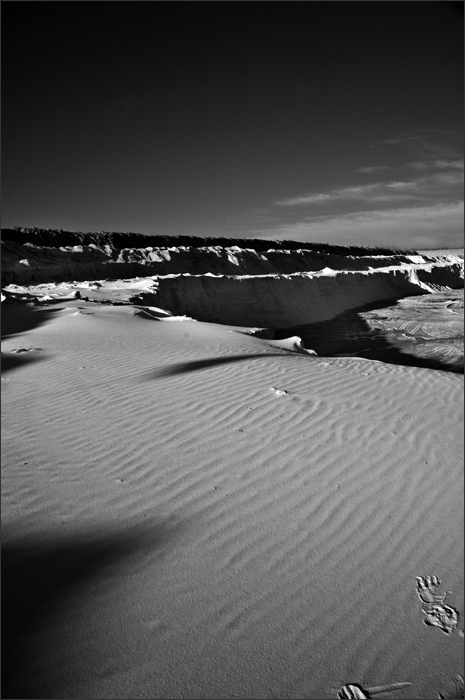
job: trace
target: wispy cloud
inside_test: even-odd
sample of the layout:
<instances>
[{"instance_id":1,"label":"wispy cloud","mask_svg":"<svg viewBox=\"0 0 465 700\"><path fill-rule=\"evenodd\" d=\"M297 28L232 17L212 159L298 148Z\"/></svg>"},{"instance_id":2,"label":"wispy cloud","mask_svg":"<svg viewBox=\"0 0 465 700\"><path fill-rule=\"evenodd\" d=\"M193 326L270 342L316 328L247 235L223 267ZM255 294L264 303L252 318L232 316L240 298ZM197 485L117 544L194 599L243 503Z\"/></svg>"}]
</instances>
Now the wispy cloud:
<instances>
[{"instance_id":1,"label":"wispy cloud","mask_svg":"<svg viewBox=\"0 0 465 700\"><path fill-rule=\"evenodd\" d=\"M435 158L439 160L443 159L450 160L461 158L463 153L463 130L453 129L437 129L427 130L423 129L415 133L402 133L394 134L382 140L375 142L371 147L381 152L386 152L386 146L391 153L415 154L418 160Z\"/></svg>"},{"instance_id":2,"label":"wispy cloud","mask_svg":"<svg viewBox=\"0 0 465 700\"><path fill-rule=\"evenodd\" d=\"M327 192L317 192L286 198L276 201L275 205L287 207L340 204L352 202L363 202L367 204L374 204L383 202L387 205L403 202L429 202L433 199L452 200L462 196L463 190L463 161L457 160L438 160L426 162L415 162L407 164L407 167L423 174L409 179L373 183L333 189Z\"/></svg>"},{"instance_id":3,"label":"wispy cloud","mask_svg":"<svg viewBox=\"0 0 465 700\"><path fill-rule=\"evenodd\" d=\"M268 220L257 221L257 229L248 234L269 238L347 244L412 248L463 246L463 198L464 164L457 132L423 132L416 134L395 134L377 144L381 147L399 147L395 158L390 157L386 165L381 165L379 160L372 165L361 167L352 172L367 175L376 174L377 178L368 178L361 184L355 181L339 186L287 196L275 201L267 208Z\"/></svg>"},{"instance_id":4,"label":"wispy cloud","mask_svg":"<svg viewBox=\"0 0 465 700\"><path fill-rule=\"evenodd\" d=\"M385 170L389 170L389 166L381 165L374 165L376 166L372 166L362 167L355 170L356 173L369 174L379 172Z\"/></svg>"},{"instance_id":5,"label":"wispy cloud","mask_svg":"<svg viewBox=\"0 0 465 700\"><path fill-rule=\"evenodd\" d=\"M297 241L335 243L374 246L388 246L404 248L419 248L452 246L463 247L463 222L464 210L463 201L453 202L386 210L361 211L337 216L331 215L305 218L293 223L277 224L264 230L249 231L249 235L275 239L288 239Z\"/></svg>"},{"instance_id":6,"label":"wispy cloud","mask_svg":"<svg viewBox=\"0 0 465 700\"><path fill-rule=\"evenodd\" d=\"M436 169L441 170L451 170L464 171L464 159L452 159L450 160L437 160L415 161L406 164L406 167L422 172Z\"/></svg>"},{"instance_id":7,"label":"wispy cloud","mask_svg":"<svg viewBox=\"0 0 465 700\"><path fill-rule=\"evenodd\" d=\"M275 204L283 206L298 206L318 204L323 204L327 205L335 202L352 201L356 200L361 201L379 202L381 201L390 202L415 198L410 192L416 188L412 183L406 182L392 182L388 183L377 183L365 185L335 189L328 193L313 193L306 195L296 197L292 197L278 201Z\"/></svg>"},{"instance_id":8,"label":"wispy cloud","mask_svg":"<svg viewBox=\"0 0 465 700\"><path fill-rule=\"evenodd\" d=\"M396 146L404 144L411 144L411 143L419 140L420 136L416 133L415 135L402 133L403 134L394 135L389 138L378 141L375 145L379 145Z\"/></svg>"},{"instance_id":9,"label":"wispy cloud","mask_svg":"<svg viewBox=\"0 0 465 700\"><path fill-rule=\"evenodd\" d=\"M314 194L310 194L301 196L291 197L275 202L276 205L287 206L296 206L310 204L330 202L334 195L335 194L312 193Z\"/></svg>"}]
</instances>

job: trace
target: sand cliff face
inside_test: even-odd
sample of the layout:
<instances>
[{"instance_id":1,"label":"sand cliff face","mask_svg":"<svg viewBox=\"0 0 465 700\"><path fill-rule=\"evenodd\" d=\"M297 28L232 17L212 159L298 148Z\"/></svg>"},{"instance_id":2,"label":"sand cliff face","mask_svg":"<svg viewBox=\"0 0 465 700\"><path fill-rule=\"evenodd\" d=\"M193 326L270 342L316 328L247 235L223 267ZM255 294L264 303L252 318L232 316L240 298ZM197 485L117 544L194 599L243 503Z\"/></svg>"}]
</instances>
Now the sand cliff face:
<instances>
[{"instance_id":1,"label":"sand cliff face","mask_svg":"<svg viewBox=\"0 0 465 700\"><path fill-rule=\"evenodd\" d=\"M319 271L327 267L337 270L344 269L362 270L394 264L410 263L410 255L345 255L309 249L282 249L271 247L263 251L235 246L149 246L137 248L127 247L120 248L101 240L98 244L63 246L43 246L28 242L21 244L14 241L2 240L2 284L34 284L51 281L80 281L97 279L176 274L203 274L244 275L289 274L297 272Z\"/></svg>"},{"instance_id":2,"label":"sand cliff face","mask_svg":"<svg viewBox=\"0 0 465 700\"><path fill-rule=\"evenodd\" d=\"M241 248L244 242L224 239L224 245L217 245L223 239L173 239L189 245L172 246L173 238L147 237L136 234L87 234L26 229L2 231L2 285L31 285L50 282L84 281L138 277L155 277L156 305L178 315L185 314L199 320L237 325L287 327L326 320L348 309L383 300L463 286L463 256L423 254L375 249L308 244L304 249L296 242L246 241L256 247Z\"/></svg>"},{"instance_id":3,"label":"sand cliff face","mask_svg":"<svg viewBox=\"0 0 465 700\"><path fill-rule=\"evenodd\" d=\"M344 311L374 302L436 291L440 289L459 287L461 267L458 263L443 262L434 264L421 264L399 267L394 266L365 271L337 271L327 268L319 272L282 275L225 277L212 275L200 276L184 275L158 278L158 304L176 314L183 314L207 321L237 325L281 327L282 328L328 320Z\"/></svg>"},{"instance_id":4,"label":"sand cliff face","mask_svg":"<svg viewBox=\"0 0 465 700\"><path fill-rule=\"evenodd\" d=\"M87 281L97 279L176 274L203 274L244 275L289 274L297 272L319 271L325 268L359 270L411 262L408 253L381 248L369 249L357 247L331 246L324 244L304 244L291 241L243 240L238 239L160 236L146 236L128 233L86 233L29 229L2 229L2 283L27 285L51 281Z\"/></svg>"}]
</instances>

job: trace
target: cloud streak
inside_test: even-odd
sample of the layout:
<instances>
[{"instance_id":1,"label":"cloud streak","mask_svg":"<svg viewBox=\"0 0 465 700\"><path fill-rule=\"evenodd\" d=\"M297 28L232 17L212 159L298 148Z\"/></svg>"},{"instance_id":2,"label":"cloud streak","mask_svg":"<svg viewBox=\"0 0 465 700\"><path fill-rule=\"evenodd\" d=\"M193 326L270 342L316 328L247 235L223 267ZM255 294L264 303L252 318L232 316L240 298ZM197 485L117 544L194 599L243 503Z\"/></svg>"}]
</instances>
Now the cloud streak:
<instances>
[{"instance_id":1,"label":"cloud streak","mask_svg":"<svg viewBox=\"0 0 465 700\"><path fill-rule=\"evenodd\" d=\"M306 195L295 197L291 197L274 203L281 206L300 206L312 204L328 204L336 202L351 201L355 200L377 202L382 201L389 202L416 198L413 193L415 187L414 183L404 182L392 182L388 183L379 183L336 189L329 193L313 193Z\"/></svg>"},{"instance_id":2,"label":"cloud streak","mask_svg":"<svg viewBox=\"0 0 465 700\"><path fill-rule=\"evenodd\" d=\"M332 189L328 192L313 192L308 194L285 198L274 202L275 206L290 207L316 205L328 205L338 203L362 202L367 204L383 202L387 204L394 204L402 202L429 203L432 199L439 200L453 200L462 196L463 188L463 161L457 160L448 161L444 160L437 160L433 162L414 162L407 165L415 170L425 172L422 176L408 179L385 182L379 182L355 186Z\"/></svg>"},{"instance_id":3,"label":"cloud streak","mask_svg":"<svg viewBox=\"0 0 465 700\"><path fill-rule=\"evenodd\" d=\"M356 173L369 174L382 171L385 170L389 170L389 166L381 165L374 165L376 166L372 166L362 167L355 170Z\"/></svg>"},{"instance_id":4,"label":"cloud streak","mask_svg":"<svg viewBox=\"0 0 465 700\"><path fill-rule=\"evenodd\" d=\"M329 188L325 191L314 191L277 200L263 212L268 214L268 221L265 216L257 223L261 230L250 231L251 235L270 238L345 244L389 246L397 248L463 247L463 199L464 165L463 158L441 154L439 149L427 149L423 148L418 158L396 166L373 165L360 168L354 172L365 174L389 172L391 179L387 180L378 177L376 182ZM387 145L418 141L418 137L407 135L397 135L384 141ZM397 179L391 178L394 171Z\"/></svg>"},{"instance_id":5,"label":"cloud streak","mask_svg":"<svg viewBox=\"0 0 465 700\"><path fill-rule=\"evenodd\" d=\"M421 171L427 171L433 169L443 170L462 171L464 170L464 163L463 159L440 160L426 161L418 161L407 163L406 167Z\"/></svg>"},{"instance_id":6,"label":"cloud streak","mask_svg":"<svg viewBox=\"0 0 465 700\"><path fill-rule=\"evenodd\" d=\"M387 138L376 142L372 144L372 148L384 150L386 146L390 152L399 152L401 148L404 153L408 152L416 154L420 161L424 158L449 159L453 160L461 157L463 153L463 129L433 129L431 130L420 130L416 133L402 133L394 134Z\"/></svg>"}]
</instances>

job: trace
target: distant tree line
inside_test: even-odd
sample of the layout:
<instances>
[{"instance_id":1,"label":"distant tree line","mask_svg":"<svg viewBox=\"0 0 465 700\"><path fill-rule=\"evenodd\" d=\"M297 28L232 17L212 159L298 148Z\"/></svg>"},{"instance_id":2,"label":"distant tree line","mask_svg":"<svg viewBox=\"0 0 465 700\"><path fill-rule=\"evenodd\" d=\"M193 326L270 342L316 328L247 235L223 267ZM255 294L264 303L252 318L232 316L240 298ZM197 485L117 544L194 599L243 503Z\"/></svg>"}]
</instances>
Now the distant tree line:
<instances>
[{"instance_id":1,"label":"distant tree line","mask_svg":"<svg viewBox=\"0 0 465 700\"><path fill-rule=\"evenodd\" d=\"M181 247L228 247L235 246L252 249L262 253L269 249L286 250L307 250L324 254L364 256L372 255L416 254L416 250L397 249L382 247L358 246L351 245L347 246L324 243L283 240L257 239L245 239L217 237L150 235L128 232L73 232L60 229L49 229L16 227L1 229L2 240L14 242L21 245L30 243L41 246L52 247L84 245L94 244L100 246L109 245L115 248L138 248L155 247L160 248Z\"/></svg>"}]
</instances>

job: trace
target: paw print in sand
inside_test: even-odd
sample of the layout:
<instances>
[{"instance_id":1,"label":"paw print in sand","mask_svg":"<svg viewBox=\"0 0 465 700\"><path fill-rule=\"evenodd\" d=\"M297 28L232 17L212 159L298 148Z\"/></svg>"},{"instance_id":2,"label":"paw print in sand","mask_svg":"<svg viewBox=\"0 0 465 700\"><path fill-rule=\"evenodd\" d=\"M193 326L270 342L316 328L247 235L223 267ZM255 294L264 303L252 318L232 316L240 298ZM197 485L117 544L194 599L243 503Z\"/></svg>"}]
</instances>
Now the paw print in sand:
<instances>
[{"instance_id":1,"label":"paw print in sand","mask_svg":"<svg viewBox=\"0 0 465 700\"><path fill-rule=\"evenodd\" d=\"M439 627L444 633L449 634L455 631L459 619L458 612L450 606L446 605L433 605L431 610L424 610L426 617L424 621L426 625Z\"/></svg>"},{"instance_id":2,"label":"paw print in sand","mask_svg":"<svg viewBox=\"0 0 465 700\"><path fill-rule=\"evenodd\" d=\"M424 577L416 577L417 587L417 594L424 603L428 604L432 604L436 603L440 604L444 602L446 597L446 593L440 593L441 581L435 576L426 576Z\"/></svg>"},{"instance_id":3,"label":"paw print in sand","mask_svg":"<svg viewBox=\"0 0 465 700\"><path fill-rule=\"evenodd\" d=\"M441 581L435 576L427 576L423 577L416 577L416 587L418 595L423 604L421 609L427 618L423 621L426 625L439 627L445 634L453 633L458 625L459 615L455 609L445 603L447 593L440 592Z\"/></svg>"}]
</instances>

